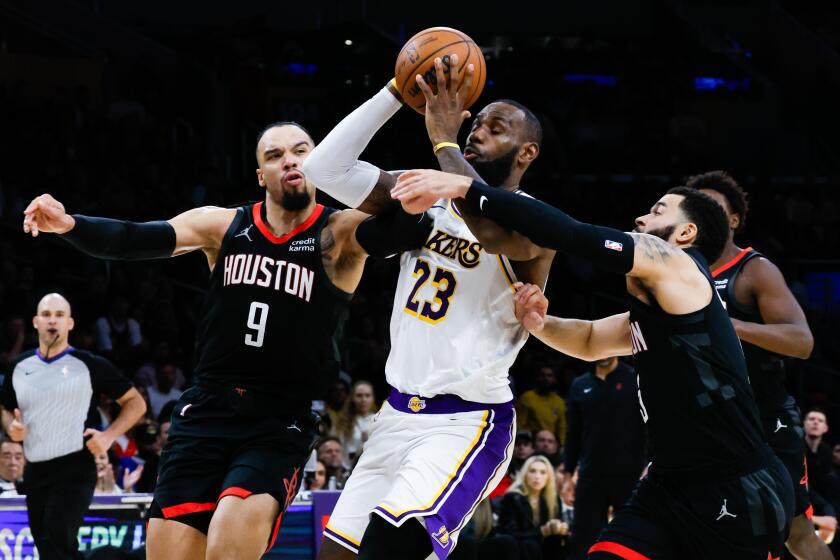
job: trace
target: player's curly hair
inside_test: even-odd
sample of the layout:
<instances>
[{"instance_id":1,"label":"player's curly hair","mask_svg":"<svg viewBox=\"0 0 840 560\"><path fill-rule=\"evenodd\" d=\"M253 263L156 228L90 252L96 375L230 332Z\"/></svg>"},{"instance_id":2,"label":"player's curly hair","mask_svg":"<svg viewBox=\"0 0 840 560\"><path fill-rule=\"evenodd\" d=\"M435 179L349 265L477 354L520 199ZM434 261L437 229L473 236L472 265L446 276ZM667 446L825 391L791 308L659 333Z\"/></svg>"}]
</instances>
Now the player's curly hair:
<instances>
[{"instance_id":1,"label":"player's curly hair","mask_svg":"<svg viewBox=\"0 0 840 560\"><path fill-rule=\"evenodd\" d=\"M698 249L707 261L710 266L719 258L723 251L729 236L729 223L722 206L711 197L697 189L681 186L670 189L667 194L676 194L684 197L679 207L688 219L697 226L697 235L692 245Z\"/></svg>"},{"instance_id":2,"label":"player's curly hair","mask_svg":"<svg viewBox=\"0 0 840 560\"><path fill-rule=\"evenodd\" d=\"M690 188L697 189L707 189L716 191L723 195L726 199L733 213L738 215L740 219L738 227L735 231L739 231L745 226L749 206L747 194L734 178L725 171L721 170L716 170L689 177L685 184Z\"/></svg>"}]
</instances>

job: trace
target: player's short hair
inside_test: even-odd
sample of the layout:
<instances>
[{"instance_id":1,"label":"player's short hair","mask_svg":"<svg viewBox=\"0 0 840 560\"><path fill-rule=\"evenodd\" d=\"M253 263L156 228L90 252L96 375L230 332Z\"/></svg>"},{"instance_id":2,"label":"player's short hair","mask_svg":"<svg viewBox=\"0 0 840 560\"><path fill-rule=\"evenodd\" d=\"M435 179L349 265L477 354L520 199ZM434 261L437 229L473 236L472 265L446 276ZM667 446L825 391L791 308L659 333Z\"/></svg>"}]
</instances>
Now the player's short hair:
<instances>
[{"instance_id":1,"label":"player's short hair","mask_svg":"<svg viewBox=\"0 0 840 560\"><path fill-rule=\"evenodd\" d=\"M734 178L725 171L721 170L715 170L689 177L686 184L689 188L713 190L723 195L726 199L733 213L740 217L739 225L736 231L740 231L745 226L749 206L747 194Z\"/></svg>"},{"instance_id":2,"label":"player's short hair","mask_svg":"<svg viewBox=\"0 0 840 560\"><path fill-rule=\"evenodd\" d=\"M510 99L499 99L492 102L495 103L504 103L512 106L522 111L525 117L525 128L523 131L523 140L541 145L543 136L543 130L540 121L532 111L517 101Z\"/></svg>"},{"instance_id":3,"label":"player's short hair","mask_svg":"<svg viewBox=\"0 0 840 560\"><path fill-rule=\"evenodd\" d=\"M814 407L809 408L804 416L806 418L812 413L816 412L822 414L826 419L827 421L828 416L825 410L822 408L818 406L814 406Z\"/></svg>"},{"instance_id":4,"label":"player's short hair","mask_svg":"<svg viewBox=\"0 0 840 560\"><path fill-rule=\"evenodd\" d=\"M313 135L302 125L294 121L277 121L266 126L257 134L255 146L258 146L263 137L268 130L278 127L290 126L294 126L306 133L314 147L315 143Z\"/></svg>"},{"instance_id":5,"label":"player's short hair","mask_svg":"<svg viewBox=\"0 0 840 560\"><path fill-rule=\"evenodd\" d=\"M693 244L701 253L710 265L716 261L722 253L729 236L729 223L723 208L714 199L698 190L684 186L679 186L669 190L667 194L676 194L684 197L680 204L680 208L689 220L697 226L698 232Z\"/></svg>"}]
</instances>

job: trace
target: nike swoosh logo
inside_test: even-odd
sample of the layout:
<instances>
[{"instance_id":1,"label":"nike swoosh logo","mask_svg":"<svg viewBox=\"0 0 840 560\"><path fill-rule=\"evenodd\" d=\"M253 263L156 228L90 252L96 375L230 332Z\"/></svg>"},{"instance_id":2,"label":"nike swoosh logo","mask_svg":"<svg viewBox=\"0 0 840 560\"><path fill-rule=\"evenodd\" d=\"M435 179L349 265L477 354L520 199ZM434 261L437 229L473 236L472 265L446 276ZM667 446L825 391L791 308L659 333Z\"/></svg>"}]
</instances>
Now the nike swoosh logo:
<instances>
[{"instance_id":1,"label":"nike swoosh logo","mask_svg":"<svg viewBox=\"0 0 840 560\"><path fill-rule=\"evenodd\" d=\"M25 374L27 376L35 372L33 371L26 371Z\"/></svg>"},{"instance_id":2,"label":"nike swoosh logo","mask_svg":"<svg viewBox=\"0 0 840 560\"><path fill-rule=\"evenodd\" d=\"M486 196L482 195L480 198L480 202L479 207L480 205L480 210L483 211L483 207L484 203L488 200Z\"/></svg>"}]
</instances>

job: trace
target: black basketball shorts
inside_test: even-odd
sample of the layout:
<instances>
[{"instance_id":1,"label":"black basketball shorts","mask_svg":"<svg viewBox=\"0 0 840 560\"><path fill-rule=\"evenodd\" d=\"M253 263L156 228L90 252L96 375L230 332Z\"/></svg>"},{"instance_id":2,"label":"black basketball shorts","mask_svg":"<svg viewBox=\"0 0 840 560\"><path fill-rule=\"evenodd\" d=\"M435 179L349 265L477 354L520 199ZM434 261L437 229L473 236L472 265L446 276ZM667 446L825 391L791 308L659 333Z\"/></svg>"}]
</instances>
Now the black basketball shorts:
<instances>
[{"instance_id":1,"label":"black basketball shorts","mask_svg":"<svg viewBox=\"0 0 840 560\"><path fill-rule=\"evenodd\" d=\"M813 514L813 509L808 492L808 480L803 426L799 410L794 401L790 400L771 417L761 418L763 423L768 443L775 454L782 462L788 471L793 483L795 499L795 507L794 511L796 516L804 514L810 519Z\"/></svg>"},{"instance_id":2,"label":"black basketball shorts","mask_svg":"<svg viewBox=\"0 0 840 560\"><path fill-rule=\"evenodd\" d=\"M283 513L296 495L315 437L315 423L312 418L296 419L244 414L231 403L234 397L194 386L184 393L174 409L167 443L161 456L158 479L149 517L175 520L207 533L211 517L220 499L230 495L245 498L253 494L269 494L278 501L281 507L271 535L270 549L278 532Z\"/></svg>"},{"instance_id":3,"label":"black basketball shorts","mask_svg":"<svg viewBox=\"0 0 840 560\"><path fill-rule=\"evenodd\" d=\"M653 474L641 481L625 507L619 511L588 552L591 560L663 560L668 559L775 560L781 558L789 526L793 516L793 492L789 476L783 464L767 451L766 467L743 474L718 478L706 478L704 482L680 483Z\"/></svg>"}]
</instances>

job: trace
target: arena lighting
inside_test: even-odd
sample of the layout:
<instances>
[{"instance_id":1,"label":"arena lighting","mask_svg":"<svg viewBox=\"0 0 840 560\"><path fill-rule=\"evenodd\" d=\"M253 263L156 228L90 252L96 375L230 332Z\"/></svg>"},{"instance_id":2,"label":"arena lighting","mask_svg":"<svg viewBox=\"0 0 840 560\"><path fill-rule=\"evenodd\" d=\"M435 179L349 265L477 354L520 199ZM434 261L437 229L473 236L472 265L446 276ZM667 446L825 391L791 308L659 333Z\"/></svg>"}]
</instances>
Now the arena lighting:
<instances>
[{"instance_id":1,"label":"arena lighting","mask_svg":"<svg viewBox=\"0 0 840 560\"><path fill-rule=\"evenodd\" d=\"M611 87L616 86L618 82L618 78L613 75L583 74L564 74L563 77L564 81L573 83L589 81L601 86L607 86Z\"/></svg>"},{"instance_id":2,"label":"arena lighting","mask_svg":"<svg viewBox=\"0 0 840 560\"><path fill-rule=\"evenodd\" d=\"M348 46L352 46L353 42L351 39L346 39L344 42L345 45Z\"/></svg>"},{"instance_id":3,"label":"arena lighting","mask_svg":"<svg viewBox=\"0 0 840 560\"><path fill-rule=\"evenodd\" d=\"M740 91L748 91L750 88L750 81L748 77L740 80L730 80L718 77L699 76L694 78L694 89L698 91L711 91L720 88L725 88L731 92Z\"/></svg>"},{"instance_id":4,"label":"arena lighting","mask_svg":"<svg viewBox=\"0 0 840 560\"><path fill-rule=\"evenodd\" d=\"M289 72L293 74L312 74L316 73L318 69L316 64L312 63L289 63L286 67Z\"/></svg>"}]
</instances>

